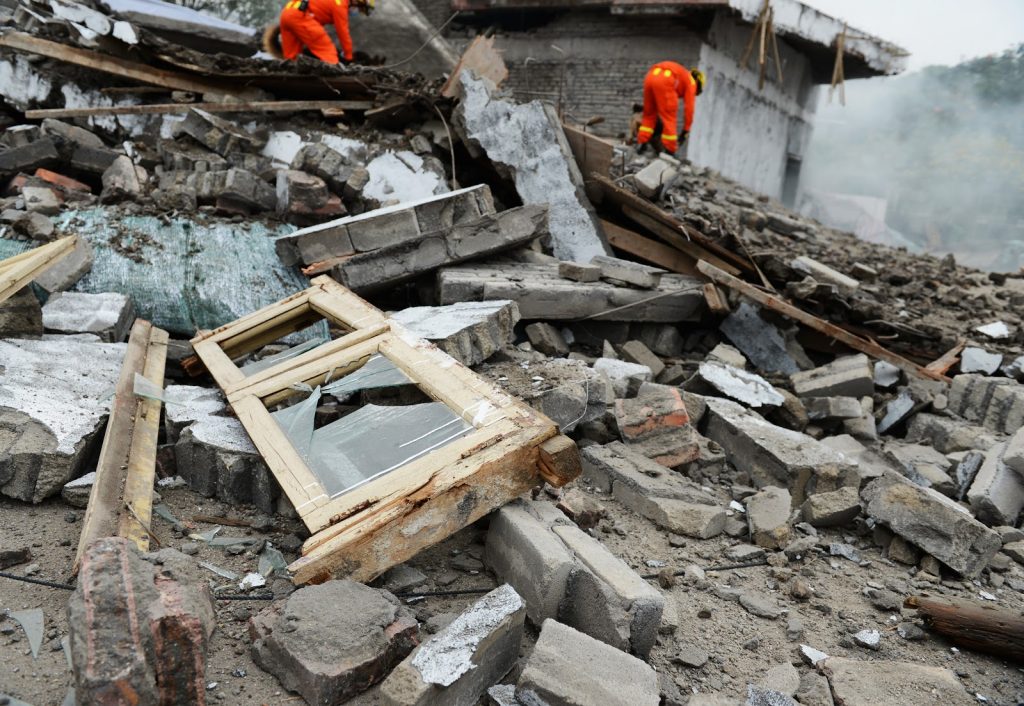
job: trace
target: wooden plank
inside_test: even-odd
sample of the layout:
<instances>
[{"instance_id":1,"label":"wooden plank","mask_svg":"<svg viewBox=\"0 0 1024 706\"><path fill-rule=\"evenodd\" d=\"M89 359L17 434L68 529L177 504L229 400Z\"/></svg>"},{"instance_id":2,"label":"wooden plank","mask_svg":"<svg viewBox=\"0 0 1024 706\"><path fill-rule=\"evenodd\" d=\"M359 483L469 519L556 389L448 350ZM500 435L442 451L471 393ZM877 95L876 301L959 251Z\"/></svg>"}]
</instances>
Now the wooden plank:
<instances>
[{"instance_id":1,"label":"wooden plank","mask_svg":"<svg viewBox=\"0 0 1024 706\"><path fill-rule=\"evenodd\" d=\"M581 459L574 441L565 435L560 434L547 440L540 445L539 449L538 470L546 482L554 487L561 487L577 477L582 473Z\"/></svg>"},{"instance_id":2,"label":"wooden plank","mask_svg":"<svg viewBox=\"0 0 1024 706\"><path fill-rule=\"evenodd\" d=\"M223 351L215 341L202 341L193 345L196 355L213 377L216 382L223 388L243 381L245 377L241 371Z\"/></svg>"},{"instance_id":3,"label":"wooden plank","mask_svg":"<svg viewBox=\"0 0 1024 706\"><path fill-rule=\"evenodd\" d=\"M0 302L4 301L24 287L58 261L73 251L77 244L77 236L69 236L0 261Z\"/></svg>"},{"instance_id":4,"label":"wooden plank","mask_svg":"<svg viewBox=\"0 0 1024 706\"><path fill-rule=\"evenodd\" d=\"M127 79L174 90L231 95L256 94L250 89L239 90L239 83L231 84L204 80L176 72L152 67L89 50L62 44L19 32L6 32L0 35L0 46L39 55Z\"/></svg>"},{"instance_id":5,"label":"wooden plank","mask_svg":"<svg viewBox=\"0 0 1024 706\"><path fill-rule=\"evenodd\" d=\"M721 290L714 283L708 282L703 287L703 291L706 302L711 313L718 316L728 316L731 312L728 302Z\"/></svg>"},{"instance_id":6,"label":"wooden plank","mask_svg":"<svg viewBox=\"0 0 1024 706\"><path fill-rule=\"evenodd\" d=\"M645 237L635 232L608 221L602 220L602 226L609 244L614 247L653 264L673 272L688 275L697 275L696 259L681 252L677 249Z\"/></svg>"},{"instance_id":7,"label":"wooden plank","mask_svg":"<svg viewBox=\"0 0 1024 706\"><path fill-rule=\"evenodd\" d=\"M730 274L736 275L740 274L740 270L717 256L699 244L690 240L679 232L629 205L622 205L623 214L645 228L676 249L695 261L704 260L710 262L720 269Z\"/></svg>"},{"instance_id":8,"label":"wooden plank","mask_svg":"<svg viewBox=\"0 0 1024 706\"><path fill-rule=\"evenodd\" d=\"M588 198L595 203L599 203L603 196L603 189L600 183L592 182L588 175L597 174L610 177L612 161L614 156L614 144L595 135L591 134L580 128L563 123L563 130L584 179L585 188Z\"/></svg>"},{"instance_id":9,"label":"wooden plank","mask_svg":"<svg viewBox=\"0 0 1024 706\"><path fill-rule=\"evenodd\" d=\"M43 109L26 111L25 117L29 119L67 119L111 115L141 115L184 114L193 109L200 109L209 113L280 112L299 112L333 110L370 110L375 104L371 101L340 101L325 100L321 101L262 101L222 103L209 102L103 106L84 108Z\"/></svg>"},{"instance_id":10,"label":"wooden plank","mask_svg":"<svg viewBox=\"0 0 1024 706\"><path fill-rule=\"evenodd\" d=\"M283 311L290 311L308 307L308 298L310 290L304 290L279 301L269 305L229 323L212 330L199 331L190 341L194 345L202 341L209 340L220 342L247 330L276 316Z\"/></svg>"},{"instance_id":11,"label":"wooden plank","mask_svg":"<svg viewBox=\"0 0 1024 706\"><path fill-rule=\"evenodd\" d=\"M943 375L954 365L958 362L959 358L967 343L967 339L960 339L953 348L931 363L924 367L928 370L936 374Z\"/></svg>"},{"instance_id":12,"label":"wooden plank","mask_svg":"<svg viewBox=\"0 0 1024 706\"><path fill-rule=\"evenodd\" d=\"M911 596L905 600L904 607L916 609L923 618L927 626L951 640L955 644L968 649L1001 656L1024 664L1024 613L1019 609L1012 609L960 599L936 598L925 596Z\"/></svg>"},{"instance_id":13,"label":"wooden plank","mask_svg":"<svg viewBox=\"0 0 1024 706\"><path fill-rule=\"evenodd\" d=\"M336 351L332 354L289 369L276 376L251 385L241 391L228 396L229 401L250 396L261 398L266 406L273 406L295 395L296 391L291 386L298 384L306 384L314 387L323 384L329 374L331 380L335 380L363 366L380 348L382 340L378 337Z\"/></svg>"},{"instance_id":14,"label":"wooden plank","mask_svg":"<svg viewBox=\"0 0 1024 706\"><path fill-rule=\"evenodd\" d=\"M162 403L159 399L140 398L134 423L123 493L123 505L129 509L121 512L118 534L133 541L140 551L149 551L150 545L153 492L156 473L156 460ZM169 336L166 331L153 327L150 332L142 375L157 387L163 389L165 368Z\"/></svg>"},{"instance_id":15,"label":"wooden plank","mask_svg":"<svg viewBox=\"0 0 1024 706\"><path fill-rule=\"evenodd\" d=\"M321 291L310 293L310 304L324 316L355 329L384 322L387 318L382 311L349 290L327 275L322 275L311 279L312 284ZM321 294L332 295L327 297Z\"/></svg>"},{"instance_id":16,"label":"wooden plank","mask_svg":"<svg viewBox=\"0 0 1024 706\"><path fill-rule=\"evenodd\" d=\"M72 569L77 574L83 552L95 540L117 534L120 509L123 504L122 492L132 440L134 421L140 403L133 393L135 373L143 373L152 325L147 321L137 318L131 331L124 360L116 387L97 465L96 475L83 521L83 526Z\"/></svg>"},{"instance_id":17,"label":"wooden plank","mask_svg":"<svg viewBox=\"0 0 1024 706\"><path fill-rule=\"evenodd\" d=\"M686 242L694 243L709 254L697 258L713 262L717 259L727 262L730 267L718 267L728 272L733 269L751 274L755 271L753 265L745 257L733 252L716 241L690 226L679 221L656 205L616 184L607 177L596 174L592 177L599 183L607 196L621 207L630 207L633 212L645 215L649 220L659 223L662 227L655 234L661 237L663 232L671 232L675 235L682 236Z\"/></svg>"},{"instance_id":18,"label":"wooden plank","mask_svg":"<svg viewBox=\"0 0 1024 706\"><path fill-rule=\"evenodd\" d=\"M485 77L492 81L496 86L500 86L509 76L509 71L499 52L494 47L495 37L477 36L463 53L440 92L443 97L450 98L458 98L461 94L461 84L459 79L464 69L470 69L481 78Z\"/></svg>"},{"instance_id":19,"label":"wooden plank","mask_svg":"<svg viewBox=\"0 0 1024 706\"><path fill-rule=\"evenodd\" d=\"M876 343L854 335L831 323L814 316L774 296L765 293L753 286L721 270L706 262L700 262L697 267L703 274L713 281L736 291L765 307L826 335L854 349L877 359L886 361L919 378L949 382L943 374L933 372L886 349Z\"/></svg>"}]
</instances>

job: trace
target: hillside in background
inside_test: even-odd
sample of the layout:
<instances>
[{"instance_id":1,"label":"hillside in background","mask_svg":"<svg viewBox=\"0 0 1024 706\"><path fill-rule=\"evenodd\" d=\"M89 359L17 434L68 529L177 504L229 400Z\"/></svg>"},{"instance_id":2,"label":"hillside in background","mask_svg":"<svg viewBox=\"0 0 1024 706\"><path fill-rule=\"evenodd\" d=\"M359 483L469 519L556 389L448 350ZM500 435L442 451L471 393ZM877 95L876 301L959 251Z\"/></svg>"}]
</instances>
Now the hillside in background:
<instances>
[{"instance_id":1,"label":"hillside in background","mask_svg":"<svg viewBox=\"0 0 1024 706\"><path fill-rule=\"evenodd\" d=\"M814 191L836 192L887 200L886 224L930 252L952 252L969 263L996 270L1020 267L1024 247L1024 44L1000 55L975 59L953 67L931 67L908 76L848 83L846 107L838 106L838 96L819 111L814 137L804 164L802 187Z\"/></svg>"}]
</instances>

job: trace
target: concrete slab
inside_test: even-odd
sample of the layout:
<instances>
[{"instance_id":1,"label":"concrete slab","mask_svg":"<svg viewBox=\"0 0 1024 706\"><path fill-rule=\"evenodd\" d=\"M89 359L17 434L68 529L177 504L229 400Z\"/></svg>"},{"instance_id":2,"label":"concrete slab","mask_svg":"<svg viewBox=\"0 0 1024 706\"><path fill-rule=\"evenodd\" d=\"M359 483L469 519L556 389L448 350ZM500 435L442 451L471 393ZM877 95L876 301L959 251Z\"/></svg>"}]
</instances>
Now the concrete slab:
<instances>
[{"instance_id":1,"label":"concrete slab","mask_svg":"<svg viewBox=\"0 0 1024 706\"><path fill-rule=\"evenodd\" d=\"M413 307L391 314L391 318L416 335L425 338L465 365L472 366L479 364L511 342L515 336L513 330L520 317L515 301L505 300L481 302L465 302L437 307Z\"/></svg>"},{"instance_id":2,"label":"concrete slab","mask_svg":"<svg viewBox=\"0 0 1024 706\"><path fill-rule=\"evenodd\" d=\"M112 292L91 294L75 292L65 292L53 295L42 308L43 326L49 332L69 334L80 333L93 333L106 342L120 342L125 341L135 317L134 307L129 297L123 294Z\"/></svg>"}]
</instances>

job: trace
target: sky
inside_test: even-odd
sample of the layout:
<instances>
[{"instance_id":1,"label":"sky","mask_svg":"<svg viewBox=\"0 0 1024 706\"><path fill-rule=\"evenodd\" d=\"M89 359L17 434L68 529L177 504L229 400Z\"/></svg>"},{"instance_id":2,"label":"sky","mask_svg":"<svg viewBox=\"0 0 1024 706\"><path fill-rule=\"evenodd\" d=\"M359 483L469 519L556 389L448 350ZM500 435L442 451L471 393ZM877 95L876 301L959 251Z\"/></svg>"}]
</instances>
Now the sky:
<instances>
[{"instance_id":1,"label":"sky","mask_svg":"<svg viewBox=\"0 0 1024 706\"><path fill-rule=\"evenodd\" d=\"M934 64L953 65L965 59L997 53L1024 42L1024 0L802 0L808 5L848 22L851 26L893 42L911 52L907 68L912 71Z\"/></svg>"}]
</instances>

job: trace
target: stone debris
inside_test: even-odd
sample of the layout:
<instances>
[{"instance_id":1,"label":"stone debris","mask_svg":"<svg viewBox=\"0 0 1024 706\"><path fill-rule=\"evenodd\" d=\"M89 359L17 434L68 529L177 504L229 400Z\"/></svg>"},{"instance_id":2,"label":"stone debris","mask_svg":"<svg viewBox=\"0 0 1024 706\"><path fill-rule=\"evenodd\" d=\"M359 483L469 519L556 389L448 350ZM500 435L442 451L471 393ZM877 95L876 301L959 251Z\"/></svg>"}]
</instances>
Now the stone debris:
<instances>
[{"instance_id":1,"label":"stone debris","mask_svg":"<svg viewBox=\"0 0 1024 706\"><path fill-rule=\"evenodd\" d=\"M442 307L411 307L394 313L392 319L402 324L414 334L431 341L464 365L473 366L483 362L508 345L514 339L513 330L520 317L515 301L465 302Z\"/></svg>"},{"instance_id":2,"label":"stone debris","mask_svg":"<svg viewBox=\"0 0 1024 706\"><path fill-rule=\"evenodd\" d=\"M506 584L487 594L442 630L424 642L396 667L382 684L380 690L384 703L397 705L474 704L487 689L506 675L518 659L525 615L525 604L516 591Z\"/></svg>"},{"instance_id":3,"label":"stone debris","mask_svg":"<svg viewBox=\"0 0 1024 706\"><path fill-rule=\"evenodd\" d=\"M53 295L42 308L42 323L47 332L67 334L84 333L94 334L106 342L122 342L126 340L135 316L134 308L130 299L124 295L116 293L91 294L72 292L64 292Z\"/></svg>"},{"instance_id":4,"label":"stone debris","mask_svg":"<svg viewBox=\"0 0 1024 706\"><path fill-rule=\"evenodd\" d=\"M299 589L286 599L255 615L249 622L249 632L252 643L252 657L256 664L275 676L288 691L299 694L310 704L342 703L385 679L391 669L401 662L418 644L418 625L412 613L388 593L347 580L329 582Z\"/></svg>"},{"instance_id":5,"label":"stone debris","mask_svg":"<svg viewBox=\"0 0 1024 706\"><path fill-rule=\"evenodd\" d=\"M779 406L785 402L784 396L762 377L732 366L705 362L698 367L698 376L700 381L713 388L718 394L755 408ZM858 403L856 416L860 416L860 408Z\"/></svg>"},{"instance_id":6,"label":"stone debris","mask_svg":"<svg viewBox=\"0 0 1024 706\"><path fill-rule=\"evenodd\" d=\"M657 676L653 669L642 661L555 621L550 619L543 622L539 639L516 685L515 695L521 704L545 703L554 706L576 706L584 704L604 704L608 706L657 706L660 702ZM621 688L628 683L629 689Z\"/></svg>"},{"instance_id":7,"label":"stone debris","mask_svg":"<svg viewBox=\"0 0 1024 706\"><path fill-rule=\"evenodd\" d=\"M696 430L692 427L686 405L678 388L650 383L642 383L635 398L616 400L614 408L615 418L621 439L632 449L666 467L675 468L696 460L700 453Z\"/></svg>"},{"instance_id":8,"label":"stone debris","mask_svg":"<svg viewBox=\"0 0 1024 706\"><path fill-rule=\"evenodd\" d=\"M789 492L782 488L768 486L746 499L746 514L750 535L756 545L770 549L780 549L787 545L791 536L789 520L792 507L792 500Z\"/></svg>"},{"instance_id":9,"label":"stone debris","mask_svg":"<svg viewBox=\"0 0 1024 706\"><path fill-rule=\"evenodd\" d=\"M837 704L852 706L886 703L898 703L914 706L934 703L938 701L944 704L968 705L977 702L966 691L954 673L949 669L904 662L884 661L862 661L830 656L821 666L821 670L827 677Z\"/></svg>"},{"instance_id":10,"label":"stone debris","mask_svg":"<svg viewBox=\"0 0 1024 706\"><path fill-rule=\"evenodd\" d=\"M866 355L859 354L838 359L832 363L815 369L794 374L791 378L795 394L801 397L835 397L840 396L855 397L870 396L874 390L874 374L869 360Z\"/></svg>"}]
</instances>

